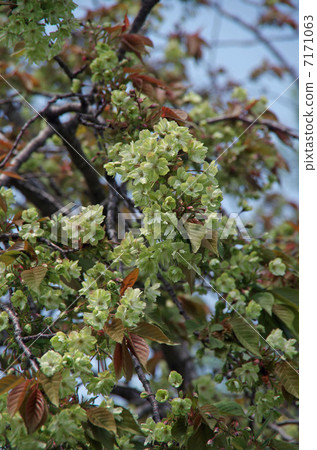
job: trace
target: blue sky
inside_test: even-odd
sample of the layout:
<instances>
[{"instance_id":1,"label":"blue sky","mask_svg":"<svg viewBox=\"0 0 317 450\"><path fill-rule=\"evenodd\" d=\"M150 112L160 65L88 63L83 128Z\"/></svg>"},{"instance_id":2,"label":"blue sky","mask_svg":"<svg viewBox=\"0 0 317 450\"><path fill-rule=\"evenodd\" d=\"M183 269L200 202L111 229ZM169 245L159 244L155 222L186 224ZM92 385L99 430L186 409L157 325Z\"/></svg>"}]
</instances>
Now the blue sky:
<instances>
[{"instance_id":1,"label":"blue sky","mask_svg":"<svg viewBox=\"0 0 317 450\"><path fill-rule=\"evenodd\" d=\"M223 77L235 81L247 89L249 96L258 98L263 95L267 97L269 105L274 102L272 109L282 123L298 130L298 119L297 82L290 88L277 100L280 95L295 79L290 75L286 75L281 79L269 74L260 77L256 82L249 79L249 73L265 59L273 63L279 62L264 45L255 39L252 33L228 19L223 17L214 9L207 9L203 6L190 6L179 0L161 0L160 5L164 20L160 25L159 32L150 32L154 45L153 55L159 55L163 49L165 38L168 34L175 31L175 26L180 22L188 33L200 31L202 38L214 45L204 50L203 61L197 62L192 59L187 66L192 90L211 86L211 81L207 74L206 67L213 69L220 66L225 68L228 74ZM267 38L273 41L275 46L297 73L298 69L298 40L295 32L290 29L280 29L267 27L261 31ZM297 152L286 147L276 140L282 155L289 162L291 173L283 173L281 179L281 187L276 186L289 200L297 201L298 193L298 159ZM256 26L256 19L259 12L259 7L253 5L261 0L221 0L221 7L238 16L252 25ZM113 5L115 1L103 0L77 0L78 8L75 14L81 16L85 9ZM293 10L292 16L295 20L298 12ZM292 12L289 8L285 6L285 12ZM299 5L297 0L293 4Z\"/></svg>"}]
</instances>

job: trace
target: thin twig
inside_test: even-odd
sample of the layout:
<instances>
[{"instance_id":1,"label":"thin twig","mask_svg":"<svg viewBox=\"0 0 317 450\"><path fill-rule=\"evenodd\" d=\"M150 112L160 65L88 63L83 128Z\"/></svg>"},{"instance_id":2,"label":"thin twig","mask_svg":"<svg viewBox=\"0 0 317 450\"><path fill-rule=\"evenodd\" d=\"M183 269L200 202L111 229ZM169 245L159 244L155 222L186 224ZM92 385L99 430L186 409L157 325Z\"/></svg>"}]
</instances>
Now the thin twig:
<instances>
[{"instance_id":1,"label":"thin twig","mask_svg":"<svg viewBox=\"0 0 317 450\"><path fill-rule=\"evenodd\" d=\"M21 193L38 208L39 208L43 216L50 216L60 209L64 206L62 202L48 191L44 185L40 180L36 179L30 179L26 182L15 178L10 178L6 186L13 186L20 190Z\"/></svg>"},{"instance_id":2,"label":"thin twig","mask_svg":"<svg viewBox=\"0 0 317 450\"><path fill-rule=\"evenodd\" d=\"M283 429L278 426L278 424L272 423L268 425L271 429L279 434L282 438L284 440L291 443L295 443L296 440L291 436L286 433Z\"/></svg>"},{"instance_id":3,"label":"thin twig","mask_svg":"<svg viewBox=\"0 0 317 450\"><path fill-rule=\"evenodd\" d=\"M289 65L287 60L283 57L285 56L279 52L269 39L264 36L259 29L259 28L245 21L239 16L235 15L221 7L218 2L214 1L210 4L216 9L217 9L220 14L245 28L254 34L271 52L283 65L292 76L294 79L298 77L294 69Z\"/></svg>"},{"instance_id":4,"label":"thin twig","mask_svg":"<svg viewBox=\"0 0 317 450\"><path fill-rule=\"evenodd\" d=\"M73 72L69 69L68 65L62 60L60 56L55 56L54 58L56 62L57 62L64 72L68 77L71 81L73 80L74 76Z\"/></svg>"},{"instance_id":5,"label":"thin twig","mask_svg":"<svg viewBox=\"0 0 317 450\"><path fill-rule=\"evenodd\" d=\"M38 372L39 368L39 367L36 361L36 359L32 354L28 347L24 344L22 336L22 332L18 317L16 315L14 311L12 310L6 305L1 304L0 306L2 310L6 312L10 318L11 321L13 325L14 330L14 334L15 340L20 348L23 352L21 356L25 354L31 365L34 371Z\"/></svg>"},{"instance_id":6,"label":"thin twig","mask_svg":"<svg viewBox=\"0 0 317 450\"><path fill-rule=\"evenodd\" d=\"M184 309L182 304L178 298L173 288L164 277L160 272L157 276L160 281L162 281L164 288L166 291L170 296L173 302L177 307L180 313L184 318L186 320L190 320L190 318L187 313Z\"/></svg>"},{"instance_id":7,"label":"thin twig","mask_svg":"<svg viewBox=\"0 0 317 450\"><path fill-rule=\"evenodd\" d=\"M46 334L38 333L39 334L29 336L25 336L21 338L24 341L22 342L27 342L32 340L36 340L44 338L45 339L50 339L55 336L55 333Z\"/></svg>"},{"instance_id":8,"label":"thin twig","mask_svg":"<svg viewBox=\"0 0 317 450\"><path fill-rule=\"evenodd\" d=\"M114 191L111 189L109 189L108 194L107 207L106 224L107 234L110 240L117 242L118 242L118 237L116 229L116 217L118 208L117 207L118 200L116 195Z\"/></svg>"},{"instance_id":9,"label":"thin twig","mask_svg":"<svg viewBox=\"0 0 317 450\"><path fill-rule=\"evenodd\" d=\"M138 360L135 355L134 356L131 352L131 355L134 366L136 373L144 388L148 396L147 398L150 403L152 407L153 413L153 419L156 423L160 422L161 418L160 419L159 407L158 403L156 400L149 383Z\"/></svg>"},{"instance_id":10,"label":"thin twig","mask_svg":"<svg viewBox=\"0 0 317 450\"><path fill-rule=\"evenodd\" d=\"M205 121L209 124L217 123L223 121L241 121L249 125L259 126L263 126L267 127L270 131L284 133L292 137L297 139L299 138L298 133L283 125L275 121L266 119L257 120L255 123L254 119L250 117L238 115L232 115L222 115L215 117L209 118Z\"/></svg>"},{"instance_id":11,"label":"thin twig","mask_svg":"<svg viewBox=\"0 0 317 450\"><path fill-rule=\"evenodd\" d=\"M19 168L31 155L35 151L45 143L47 139L53 135L55 131L50 125L43 130L26 145L12 160L10 164L10 172L17 172ZM49 113L50 117L57 117L68 112L80 112L82 109L82 105L78 103L69 103L57 107L53 107L47 108L47 106L43 109L45 115ZM6 185L11 178L6 175L1 173L0 178L0 186ZM51 105L55 101L56 97L55 97L48 102ZM39 117L43 118L41 112L35 117ZM15 147L19 141L16 139ZM12 148L9 153L12 153ZM22 133L19 139L22 137Z\"/></svg>"}]
</instances>

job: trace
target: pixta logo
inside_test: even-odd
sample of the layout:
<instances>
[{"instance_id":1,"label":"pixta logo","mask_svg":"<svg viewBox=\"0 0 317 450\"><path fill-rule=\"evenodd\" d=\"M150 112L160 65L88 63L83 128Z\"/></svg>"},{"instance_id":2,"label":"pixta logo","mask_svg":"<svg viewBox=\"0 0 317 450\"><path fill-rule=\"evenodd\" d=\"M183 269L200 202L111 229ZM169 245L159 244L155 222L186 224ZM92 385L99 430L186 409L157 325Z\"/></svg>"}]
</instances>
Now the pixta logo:
<instances>
[{"instance_id":1,"label":"pixta logo","mask_svg":"<svg viewBox=\"0 0 317 450\"><path fill-rule=\"evenodd\" d=\"M96 223L94 220L94 211L88 210L77 204L71 202L56 212L51 218L51 234L50 236L51 240L57 242L75 249L79 248L81 243L87 242L96 235Z\"/></svg>"},{"instance_id":2,"label":"pixta logo","mask_svg":"<svg viewBox=\"0 0 317 450\"><path fill-rule=\"evenodd\" d=\"M246 240L250 242L251 238L239 214L235 212L225 216L220 213L215 213L208 217L202 214L194 214L186 213L177 218L171 214L162 214L159 210L150 214L134 213L118 213L118 239L124 239L126 233L131 232L135 238L141 235L149 236L156 240L174 239L177 232L185 239L191 240L197 236L197 239L213 239L215 230L220 240L228 239L229 236L239 235Z\"/></svg>"}]
</instances>

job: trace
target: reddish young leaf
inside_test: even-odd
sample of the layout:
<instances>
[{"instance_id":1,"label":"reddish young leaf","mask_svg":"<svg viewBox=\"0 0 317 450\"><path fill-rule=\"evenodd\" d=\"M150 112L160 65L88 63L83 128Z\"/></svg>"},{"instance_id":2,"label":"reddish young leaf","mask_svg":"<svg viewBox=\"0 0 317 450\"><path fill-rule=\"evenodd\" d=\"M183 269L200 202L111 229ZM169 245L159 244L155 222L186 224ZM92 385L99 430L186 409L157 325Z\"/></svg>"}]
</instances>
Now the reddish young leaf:
<instances>
[{"instance_id":1,"label":"reddish young leaf","mask_svg":"<svg viewBox=\"0 0 317 450\"><path fill-rule=\"evenodd\" d=\"M139 270L140 269L136 268L126 276L122 282L122 284L120 290L120 295L122 296L128 287L133 287L138 277L139 271Z\"/></svg>"},{"instance_id":2,"label":"reddish young leaf","mask_svg":"<svg viewBox=\"0 0 317 450\"><path fill-rule=\"evenodd\" d=\"M135 88L156 101L158 101L158 97L157 93L159 92L157 88L166 90L166 86L159 80L153 77L146 75L138 73L133 73L128 77L130 81L131 80Z\"/></svg>"},{"instance_id":3,"label":"reddish young leaf","mask_svg":"<svg viewBox=\"0 0 317 450\"><path fill-rule=\"evenodd\" d=\"M146 120L146 121L150 126L154 126L159 120L161 116L161 107L157 107L153 109L150 115L149 114Z\"/></svg>"},{"instance_id":4,"label":"reddish young leaf","mask_svg":"<svg viewBox=\"0 0 317 450\"><path fill-rule=\"evenodd\" d=\"M148 83L161 87L165 87L164 83L158 79L147 75L141 74L133 74L128 77L133 81L134 78L137 78L142 81Z\"/></svg>"},{"instance_id":5,"label":"reddish young leaf","mask_svg":"<svg viewBox=\"0 0 317 450\"><path fill-rule=\"evenodd\" d=\"M11 149L13 145L13 142L8 139L3 133L0 133L0 153L7 153L7 151Z\"/></svg>"},{"instance_id":6,"label":"reddish young leaf","mask_svg":"<svg viewBox=\"0 0 317 450\"><path fill-rule=\"evenodd\" d=\"M0 195L0 208L5 212L7 212L7 206L6 201L4 197Z\"/></svg>"},{"instance_id":7,"label":"reddish young leaf","mask_svg":"<svg viewBox=\"0 0 317 450\"><path fill-rule=\"evenodd\" d=\"M126 343L124 342L122 345L122 355L123 365L123 369L127 383L132 377L133 371L133 364L131 356L127 347Z\"/></svg>"},{"instance_id":8,"label":"reddish young leaf","mask_svg":"<svg viewBox=\"0 0 317 450\"><path fill-rule=\"evenodd\" d=\"M127 51L131 51L135 53L141 60L142 58L141 54L143 53L147 53L145 46L148 46L153 47L153 45L152 41L148 38L144 36L136 34L124 34L121 39L123 46Z\"/></svg>"},{"instance_id":9,"label":"reddish young leaf","mask_svg":"<svg viewBox=\"0 0 317 450\"><path fill-rule=\"evenodd\" d=\"M202 55L202 46L208 46L207 42L205 40L200 37L198 32L195 33L186 35L186 41L187 53L191 56L195 58L196 60L201 59Z\"/></svg>"},{"instance_id":10,"label":"reddish young leaf","mask_svg":"<svg viewBox=\"0 0 317 450\"><path fill-rule=\"evenodd\" d=\"M117 379L120 379L123 365L123 356L122 345L118 343L117 342L115 349L113 357L113 361L115 373Z\"/></svg>"},{"instance_id":11,"label":"reddish young leaf","mask_svg":"<svg viewBox=\"0 0 317 450\"><path fill-rule=\"evenodd\" d=\"M188 121L188 116L187 112L179 109L173 109L163 106L162 105L161 112L161 116L162 118L166 118L171 120L175 120L178 124L179 122L184 123L187 119Z\"/></svg>"},{"instance_id":12,"label":"reddish young leaf","mask_svg":"<svg viewBox=\"0 0 317 450\"><path fill-rule=\"evenodd\" d=\"M128 341L130 349L141 363L143 367L146 367L146 365L149 355L149 347L146 343L144 339L142 337L132 333L129 333L129 341Z\"/></svg>"},{"instance_id":13,"label":"reddish young leaf","mask_svg":"<svg viewBox=\"0 0 317 450\"><path fill-rule=\"evenodd\" d=\"M124 67L123 70L124 73L139 74L144 71L144 67L141 65L135 65L137 66L129 67Z\"/></svg>"},{"instance_id":14,"label":"reddish young leaf","mask_svg":"<svg viewBox=\"0 0 317 450\"><path fill-rule=\"evenodd\" d=\"M18 385L23 383L25 380L22 376L18 377L12 374L4 377L0 379L0 395L12 389Z\"/></svg>"},{"instance_id":15,"label":"reddish young leaf","mask_svg":"<svg viewBox=\"0 0 317 450\"><path fill-rule=\"evenodd\" d=\"M29 385L32 380L29 379L12 389L8 396L7 401L7 408L8 412L12 417L19 410L23 402L27 392Z\"/></svg>"},{"instance_id":16,"label":"reddish young leaf","mask_svg":"<svg viewBox=\"0 0 317 450\"><path fill-rule=\"evenodd\" d=\"M128 30L130 26L130 22L128 18L127 14L125 14L124 21L124 26L122 28L123 31L127 31Z\"/></svg>"},{"instance_id":17,"label":"reddish young leaf","mask_svg":"<svg viewBox=\"0 0 317 450\"><path fill-rule=\"evenodd\" d=\"M43 422L43 418L45 415L46 406L46 402L42 393L39 389L38 386L34 386L31 391L26 401L25 406L23 417L26 426L29 434L35 432Z\"/></svg>"},{"instance_id":18,"label":"reddish young leaf","mask_svg":"<svg viewBox=\"0 0 317 450\"><path fill-rule=\"evenodd\" d=\"M0 173L1 173L9 177L24 181L24 178L20 175L14 172L10 171L5 171L1 170Z\"/></svg>"},{"instance_id":19,"label":"reddish young leaf","mask_svg":"<svg viewBox=\"0 0 317 450\"><path fill-rule=\"evenodd\" d=\"M149 323L143 322L141 322L137 324L137 326L132 330L131 330L133 333L144 338L161 343L171 343L169 339L159 327L155 325Z\"/></svg>"}]
</instances>

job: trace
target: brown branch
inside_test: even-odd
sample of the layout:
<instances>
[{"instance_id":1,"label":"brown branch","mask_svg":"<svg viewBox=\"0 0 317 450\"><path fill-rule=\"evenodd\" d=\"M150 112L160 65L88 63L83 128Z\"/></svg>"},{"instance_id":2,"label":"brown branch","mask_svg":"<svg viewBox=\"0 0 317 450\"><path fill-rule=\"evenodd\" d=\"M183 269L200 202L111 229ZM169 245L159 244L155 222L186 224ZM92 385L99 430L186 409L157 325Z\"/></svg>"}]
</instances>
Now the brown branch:
<instances>
[{"instance_id":1,"label":"brown branch","mask_svg":"<svg viewBox=\"0 0 317 450\"><path fill-rule=\"evenodd\" d=\"M35 137L14 157L10 163L10 172L18 172L18 170L23 163L28 160L32 153L42 146L50 136L51 137L56 130L50 125L43 130ZM82 105L78 103L68 103L57 107L52 107L48 109L47 108L38 113L36 117L41 117L42 119L44 115L49 113L52 117L57 117L68 112L80 112L82 109ZM8 184L10 179L7 175L1 173L0 178L0 187ZM54 98L48 103L52 103L56 99ZM35 121L35 116L29 121ZM19 143L16 139L17 144Z\"/></svg>"},{"instance_id":2,"label":"brown branch","mask_svg":"<svg viewBox=\"0 0 317 450\"><path fill-rule=\"evenodd\" d=\"M146 377L140 364L136 356L131 353L130 352L136 373L144 388L148 396L147 398L151 405L153 413L153 420L157 423L161 421L160 415L158 402L157 402L150 386L150 384Z\"/></svg>"},{"instance_id":3,"label":"brown branch","mask_svg":"<svg viewBox=\"0 0 317 450\"><path fill-rule=\"evenodd\" d=\"M55 333L46 334L38 333L39 334L29 336L25 336L21 338L23 342L27 342L33 340L37 340L41 338L48 339L50 339L55 336Z\"/></svg>"},{"instance_id":4,"label":"brown branch","mask_svg":"<svg viewBox=\"0 0 317 450\"><path fill-rule=\"evenodd\" d=\"M114 387L111 392L112 395L116 395L121 397L137 406L139 405L143 405L145 403L143 399L140 397L140 393L141 392L136 389L129 386L119 384L115 386Z\"/></svg>"},{"instance_id":5,"label":"brown branch","mask_svg":"<svg viewBox=\"0 0 317 450\"><path fill-rule=\"evenodd\" d=\"M159 3L159 0L141 0L141 6L137 15L135 18L129 31L129 34L134 34L138 33L144 24L147 18L154 6L158 3ZM118 54L118 60L122 60L125 54L126 50L121 46L119 49Z\"/></svg>"},{"instance_id":6,"label":"brown branch","mask_svg":"<svg viewBox=\"0 0 317 450\"><path fill-rule=\"evenodd\" d=\"M259 126L263 126L267 127L270 131L284 133L292 137L297 139L299 138L298 133L283 125L275 121L266 119L256 119L246 116L232 115L222 115L215 117L210 118L205 121L209 124L214 124L223 121L241 121L249 125Z\"/></svg>"},{"instance_id":7,"label":"brown branch","mask_svg":"<svg viewBox=\"0 0 317 450\"><path fill-rule=\"evenodd\" d=\"M19 320L15 312L12 310L6 305L1 304L0 306L2 310L6 312L10 318L11 321L13 325L14 330L14 334L15 340L18 345L23 352L20 356L22 357L24 353L25 355L29 361L31 366L36 373L39 369L39 367L36 361L36 359L32 354L28 347L24 344L23 340L21 327L19 321Z\"/></svg>"},{"instance_id":8,"label":"brown branch","mask_svg":"<svg viewBox=\"0 0 317 450\"><path fill-rule=\"evenodd\" d=\"M158 3L159 3L159 0L142 0L141 3L141 7L137 15L134 20L130 30L129 32L132 34L138 33L144 24L148 15L149 15L154 6Z\"/></svg>"},{"instance_id":9,"label":"brown branch","mask_svg":"<svg viewBox=\"0 0 317 450\"><path fill-rule=\"evenodd\" d=\"M158 278L163 284L165 290L170 296L173 302L177 307L180 313L184 318L186 320L190 320L190 318L187 313L184 309L182 304L178 298L173 288L164 277L160 272L157 276Z\"/></svg>"},{"instance_id":10,"label":"brown branch","mask_svg":"<svg viewBox=\"0 0 317 450\"><path fill-rule=\"evenodd\" d=\"M106 221L106 228L108 237L111 241L118 242L118 237L116 229L116 218L118 210L118 204L117 197L113 189L110 188L108 194L107 206Z\"/></svg>"},{"instance_id":11,"label":"brown branch","mask_svg":"<svg viewBox=\"0 0 317 450\"><path fill-rule=\"evenodd\" d=\"M29 293L27 296L27 299L30 311L33 316L36 316L38 313L38 308L34 301L32 296Z\"/></svg>"},{"instance_id":12,"label":"brown branch","mask_svg":"<svg viewBox=\"0 0 317 450\"><path fill-rule=\"evenodd\" d=\"M72 72L68 66L59 56L55 56L54 59L58 64L71 81L72 81L75 76Z\"/></svg>"},{"instance_id":13,"label":"brown branch","mask_svg":"<svg viewBox=\"0 0 317 450\"><path fill-rule=\"evenodd\" d=\"M291 425L297 425L298 427L299 423L299 420L297 419L287 419L289 420L280 421L282 422L277 422L276 425L280 427L280 426Z\"/></svg>"},{"instance_id":14,"label":"brown branch","mask_svg":"<svg viewBox=\"0 0 317 450\"><path fill-rule=\"evenodd\" d=\"M52 104L61 99L77 96L77 94L71 93L63 94L56 95L48 101L47 105L43 109L38 112L25 123L21 128L18 134L12 147L9 151L4 159L0 164L0 167L4 167L6 163L16 149L23 135L29 126L38 119L43 117ZM58 106L58 110L54 114L60 115L64 113L64 109ZM62 106L66 107L66 112L70 112L70 104ZM75 111L78 111L78 105L74 103Z\"/></svg>"},{"instance_id":15,"label":"brown branch","mask_svg":"<svg viewBox=\"0 0 317 450\"><path fill-rule=\"evenodd\" d=\"M161 345L161 347L170 370L175 370L183 376L183 380L182 389L186 390L190 386L191 382L196 376L196 372L193 360L190 354L187 342L183 340L179 346L175 347L165 345ZM160 272L157 277L163 284L164 288L169 295L183 317L186 321L191 319L184 309L173 288ZM199 332L194 330L195 337L199 338ZM206 344L202 341L204 345Z\"/></svg>"},{"instance_id":16,"label":"brown branch","mask_svg":"<svg viewBox=\"0 0 317 450\"><path fill-rule=\"evenodd\" d=\"M37 237L37 240L45 244L55 250L60 252L64 258L66 258L66 254L69 253L74 253L74 249L63 249L59 246L50 241L50 240L43 237Z\"/></svg>"},{"instance_id":17,"label":"brown branch","mask_svg":"<svg viewBox=\"0 0 317 450\"><path fill-rule=\"evenodd\" d=\"M88 160L83 151L79 141L76 137L75 134L79 121L77 116L67 122L66 124L62 124L55 116L50 114L49 119L56 134L62 139L65 146L69 153L74 164L84 177L88 188L89 196L94 205L103 203L106 197L105 194L105 189L101 184L99 180L101 176L98 172Z\"/></svg>"},{"instance_id":18,"label":"brown branch","mask_svg":"<svg viewBox=\"0 0 317 450\"><path fill-rule=\"evenodd\" d=\"M14 186L31 202L40 210L43 216L50 216L60 209L64 206L58 199L45 190L45 186L39 180L31 179L24 181L13 178L10 178L6 186Z\"/></svg>"},{"instance_id":19,"label":"brown branch","mask_svg":"<svg viewBox=\"0 0 317 450\"><path fill-rule=\"evenodd\" d=\"M23 150L19 152L17 156L11 161L10 168L10 172L17 172L20 167L31 155L35 151L45 143L47 139L53 135L53 131L49 126L43 130L33 139L25 146ZM0 174L0 186L4 186L8 184L10 180L10 177L4 174Z\"/></svg>"},{"instance_id":20,"label":"brown branch","mask_svg":"<svg viewBox=\"0 0 317 450\"><path fill-rule=\"evenodd\" d=\"M266 38L261 32L257 26L252 25L245 21L239 16L235 15L228 11L222 8L217 1L213 1L211 4L220 14L245 28L255 35L257 39L263 43L271 52L283 65L292 76L294 79L297 78L297 74L293 68L289 65L287 60L284 58L283 54L279 52L269 39Z\"/></svg>"}]
</instances>

